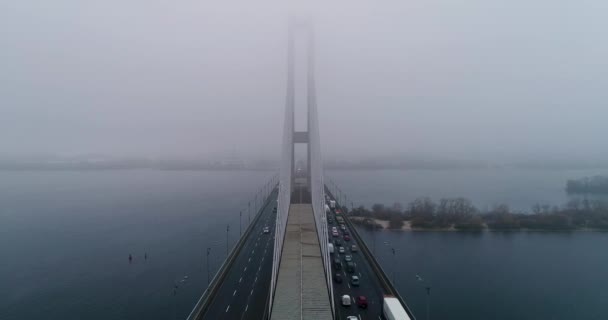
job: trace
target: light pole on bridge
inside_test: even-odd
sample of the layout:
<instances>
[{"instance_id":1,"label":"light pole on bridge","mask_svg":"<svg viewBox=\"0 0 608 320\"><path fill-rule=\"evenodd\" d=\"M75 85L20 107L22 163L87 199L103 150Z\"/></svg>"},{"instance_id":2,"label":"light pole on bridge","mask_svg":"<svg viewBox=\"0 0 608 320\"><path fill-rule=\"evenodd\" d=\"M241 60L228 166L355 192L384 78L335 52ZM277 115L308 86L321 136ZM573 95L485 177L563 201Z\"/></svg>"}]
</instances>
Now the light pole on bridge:
<instances>
[{"instance_id":1,"label":"light pole on bridge","mask_svg":"<svg viewBox=\"0 0 608 320\"><path fill-rule=\"evenodd\" d=\"M395 271L396 267L395 262L395 256L396 252L394 247L391 248L391 249L393 257L392 278L393 285L395 285Z\"/></svg>"},{"instance_id":2,"label":"light pole on bridge","mask_svg":"<svg viewBox=\"0 0 608 320\"><path fill-rule=\"evenodd\" d=\"M226 230L227 236L226 234L227 239L226 248L226 255L228 258L229 250L229 226L228 224Z\"/></svg>"},{"instance_id":3,"label":"light pole on bridge","mask_svg":"<svg viewBox=\"0 0 608 320\"><path fill-rule=\"evenodd\" d=\"M207 281L209 287L210 280L210 276L209 261L209 257L211 249L212 248L208 247L206 253L206 257Z\"/></svg>"},{"instance_id":4,"label":"light pole on bridge","mask_svg":"<svg viewBox=\"0 0 608 320\"><path fill-rule=\"evenodd\" d=\"M424 289L426 289L427 295L427 315L426 319L429 320L430 318L430 292L431 288L432 287L428 286Z\"/></svg>"}]
</instances>

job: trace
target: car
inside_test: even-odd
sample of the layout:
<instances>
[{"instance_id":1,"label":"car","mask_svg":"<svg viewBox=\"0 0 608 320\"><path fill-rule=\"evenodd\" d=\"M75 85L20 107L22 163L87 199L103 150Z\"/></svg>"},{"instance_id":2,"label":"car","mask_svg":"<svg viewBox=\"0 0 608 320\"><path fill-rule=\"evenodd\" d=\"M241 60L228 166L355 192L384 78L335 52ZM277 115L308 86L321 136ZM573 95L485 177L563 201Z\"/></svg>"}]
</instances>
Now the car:
<instances>
[{"instance_id":1,"label":"car","mask_svg":"<svg viewBox=\"0 0 608 320\"><path fill-rule=\"evenodd\" d=\"M341 302L343 306L348 307L352 306L351 305L351 297L348 295L343 295L341 298Z\"/></svg>"},{"instance_id":2,"label":"car","mask_svg":"<svg viewBox=\"0 0 608 320\"><path fill-rule=\"evenodd\" d=\"M358 320L360 319L356 316L349 316L348 315L347 320Z\"/></svg>"},{"instance_id":3,"label":"car","mask_svg":"<svg viewBox=\"0 0 608 320\"><path fill-rule=\"evenodd\" d=\"M351 252L357 252L358 250L358 249L357 245L354 245L354 243L351 247Z\"/></svg>"},{"instance_id":4,"label":"car","mask_svg":"<svg viewBox=\"0 0 608 320\"><path fill-rule=\"evenodd\" d=\"M343 231L344 236L345 235L350 235L349 231L346 229Z\"/></svg>"},{"instance_id":5,"label":"car","mask_svg":"<svg viewBox=\"0 0 608 320\"><path fill-rule=\"evenodd\" d=\"M341 209L336 209L335 212L337 214L341 214L342 213Z\"/></svg>"},{"instance_id":6,"label":"car","mask_svg":"<svg viewBox=\"0 0 608 320\"><path fill-rule=\"evenodd\" d=\"M352 273L356 272L355 271L355 267L353 262L347 262L346 267L347 272Z\"/></svg>"},{"instance_id":7,"label":"car","mask_svg":"<svg viewBox=\"0 0 608 320\"><path fill-rule=\"evenodd\" d=\"M340 234L336 231L333 231L332 234L333 237L338 237L339 235Z\"/></svg>"},{"instance_id":8,"label":"car","mask_svg":"<svg viewBox=\"0 0 608 320\"><path fill-rule=\"evenodd\" d=\"M367 298L364 296L358 296L356 299L357 305L361 308L367 308L368 304Z\"/></svg>"},{"instance_id":9,"label":"car","mask_svg":"<svg viewBox=\"0 0 608 320\"><path fill-rule=\"evenodd\" d=\"M355 286L359 286L360 282L359 277L355 275L354 274L351 278L351 285Z\"/></svg>"},{"instance_id":10,"label":"car","mask_svg":"<svg viewBox=\"0 0 608 320\"><path fill-rule=\"evenodd\" d=\"M342 246L342 241L339 239L335 239L335 242L336 246Z\"/></svg>"},{"instance_id":11,"label":"car","mask_svg":"<svg viewBox=\"0 0 608 320\"><path fill-rule=\"evenodd\" d=\"M337 283L341 283L343 282L342 275L340 273L336 273L334 277L334 281Z\"/></svg>"},{"instance_id":12,"label":"car","mask_svg":"<svg viewBox=\"0 0 608 320\"><path fill-rule=\"evenodd\" d=\"M263 233L265 234L269 234L270 232L270 230L268 226L267 226L263 228Z\"/></svg>"},{"instance_id":13,"label":"car","mask_svg":"<svg viewBox=\"0 0 608 320\"><path fill-rule=\"evenodd\" d=\"M348 262L352 261L352 256L350 255L345 255L344 259L347 263Z\"/></svg>"},{"instance_id":14,"label":"car","mask_svg":"<svg viewBox=\"0 0 608 320\"><path fill-rule=\"evenodd\" d=\"M344 254L345 252L345 251L344 247L340 246L339 248L339 252L340 254Z\"/></svg>"},{"instance_id":15,"label":"car","mask_svg":"<svg viewBox=\"0 0 608 320\"><path fill-rule=\"evenodd\" d=\"M350 241L351 239L349 235L344 235L343 239L345 240L343 241Z\"/></svg>"},{"instance_id":16,"label":"car","mask_svg":"<svg viewBox=\"0 0 608 320\"><path fill-rule=\"evenodd\" d=\"M342 266L342 264L340 258L336 257L334 260L334 266L335 270L341 270Z\"/></svg>"},{"instance_id":17,"label":"car","mask_svg":"<svg viewBox=\"0 0 608 320\"><path fill-rule=\"evenodd\" d=\"M337 231L337 227L336 226L332 226L332 231Z\"/></svg>"},{"instance_id":18,"label":"car","mask_svg":"<svg viewBox=\"0 0 608 320\"><path fill-rule=\"evenodd\" d=\"M343 224L340 225L341 230L346 230L346 226Z\"/></svg>"},{"instance_id":19,"label":"car","mask_svg":"<svg viewBox=\"0 0 608 320\"><path fill-rule=\"evenodd\" d=\"M277 207L274 207L273 209L273 213L277 213Z\"/></svg>"}]
</instances>

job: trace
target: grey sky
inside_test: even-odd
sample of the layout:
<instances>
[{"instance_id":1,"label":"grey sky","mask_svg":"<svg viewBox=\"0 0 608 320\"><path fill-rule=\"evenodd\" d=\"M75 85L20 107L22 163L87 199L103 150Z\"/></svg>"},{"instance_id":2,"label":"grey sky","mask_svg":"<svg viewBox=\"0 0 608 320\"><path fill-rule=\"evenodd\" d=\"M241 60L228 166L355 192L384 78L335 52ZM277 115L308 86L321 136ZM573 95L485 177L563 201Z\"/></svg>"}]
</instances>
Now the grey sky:
<instances>
[{"instance_id":1,"label":"grey sky","mask_svg":"<svg viewBox=\"0 0 608 320\"><path fill-rule=\"evenodd\" d=\"M607 158L608 80L608 2L601 0L568 1L532 0L512 0L348 1L288 3L281 1L120 1L34 1L0 0L0 154L50 153L69 154L90 152L123 155L160 156L164 155L195 156L232 152L245 156L265 154L278 159L285 93L286 25L290 12L306 12L314 18L317 35L317 81L322 143L327 158L340 153L420 154L473 159L590 156Z\"/></svg>"}]
</instances>

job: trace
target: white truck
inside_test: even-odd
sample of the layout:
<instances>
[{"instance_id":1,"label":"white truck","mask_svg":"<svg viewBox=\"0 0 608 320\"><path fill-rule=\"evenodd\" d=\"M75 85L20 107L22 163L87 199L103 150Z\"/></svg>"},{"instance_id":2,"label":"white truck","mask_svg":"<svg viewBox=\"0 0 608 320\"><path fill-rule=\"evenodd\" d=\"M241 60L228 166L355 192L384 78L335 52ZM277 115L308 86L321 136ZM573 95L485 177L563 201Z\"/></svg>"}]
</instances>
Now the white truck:
<instances>
[{"instance_id":1,"label":"white truck","mask_svg":"<svg viewBox=\"0 0 608 320\"><path fill-rule=\"evenodd\" d=\"M325 205L325 210L326 214L329 213L330 213L330 209L328 205L326 203Z\"/></svg>"},{"instance_id":2,"label":"white truck","mask_svg":"<svg viewBox=\"0 0 608 320\"><path fill-rule=\"evenodd\" d=\"M332 254L334 253L334 247L332 243L328 243L329 253Z\"/></svg>"},{"instance_id":3,"label":"white truck","mask_svg":"<svg viewBox=\"0 0 608 320\"><path fill-rule=\"evenodd\" d=\"M330 200L330 207L331 209L335 209L336 207L336 201L334 200Z\"/></svg>"},{"instance_id":4,"label":"white truck","mask_svg":"<svg viewBox=\"0 0 608 320\"><path fill-rule=\"evenodd\" d=\"M385 295L383 301L383 306L382 313L385 319L390 320L411 320L407 313L401 304L401 302L395 297L391 295Z\"/></svg>"}]
</instances>

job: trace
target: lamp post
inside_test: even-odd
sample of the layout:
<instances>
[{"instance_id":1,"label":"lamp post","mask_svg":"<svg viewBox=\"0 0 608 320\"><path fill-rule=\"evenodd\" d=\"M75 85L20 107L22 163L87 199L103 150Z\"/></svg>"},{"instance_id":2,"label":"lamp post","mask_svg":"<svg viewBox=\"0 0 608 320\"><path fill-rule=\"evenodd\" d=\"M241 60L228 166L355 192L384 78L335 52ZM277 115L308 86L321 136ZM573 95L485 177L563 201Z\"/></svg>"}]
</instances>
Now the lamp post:
<instances>
[{"instance_id":1,"label":"lamp post","mask_svg":"<svg viewBox=\"0 0 608 320\"><path fill-rule=\"evenodd\" d=\"M432 287L428 286L424 289L426 289L427 295L427 315L426 319L429 320L430 318L430 292L431 288Z\"/></svg>"},{"instance_id":2,"label":"lamp post","mask_svg":"<svg viewBox=\"0 0 608 320\"><path fill-rule=\"evenodd\" d=\"M395 285L395 271L396 267L395 262L395 254L396 252L393 246L391 249L393 257L393 265L392 269L393 269L392 275L393 285Z\"/></svg>"},{"instance_id":3,"label":"lamp post","mask_svg":"<svg viewBox=\"0 0 608 320\"><path fill-rule=\"evenodd\" d=\"M226 248L226 255L228 258L229 246L229 226L228 224L226 230L227 236L226 234L227 239Z\"/></svg>"},{"instance_id":4,"label":"lamp post","mask_svg":"<svg viewBox=\"0 0 608 320\"><path fill-rule=\"evenodd\" d=\"M207 279L208 285L209 287L210 280L210 276L209 261L209 257L211 249L212 248L208 247L206 252L206 256L207 272Z\"/></svg>"}]
</instances>

